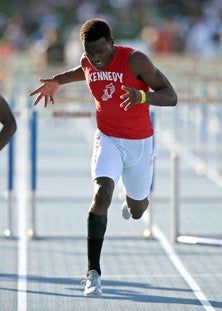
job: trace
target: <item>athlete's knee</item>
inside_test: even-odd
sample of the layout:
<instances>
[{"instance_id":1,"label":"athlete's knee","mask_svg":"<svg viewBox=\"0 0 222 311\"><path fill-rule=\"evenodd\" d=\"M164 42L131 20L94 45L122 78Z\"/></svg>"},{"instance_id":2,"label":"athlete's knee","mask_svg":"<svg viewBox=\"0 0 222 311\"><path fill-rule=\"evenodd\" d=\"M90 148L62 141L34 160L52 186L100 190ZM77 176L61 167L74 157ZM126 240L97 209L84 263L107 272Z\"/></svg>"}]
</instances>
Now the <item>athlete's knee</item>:
<instances>
[{"instance_id":1,"label":"athlete's knee","mask_svg":"<svg viewBox=\"0 0 222 311\"><path fill-rule=\"evenodd\" d=\"M141 218L143 214L147 208L147 207L145 208L138 208L135 210L130 210L132 217L132 218L136 220Z\"/></svg>"},{"instance_id":2,"label":"athlete's knee","mask_svg":"<svg viewBox=\"0 0 222 311\"><path fill-rule=\"evenodd\" d=\"M92 206L95 208L104 208L102 209L108 208L111 203L114 187L114 182L109 178L102 177L97 179L94 182L94 196Z\"/></svg>"},{"instance_id":3,"label":"athlete's knee","mask_svg":"<svg viewBox=\"0 0 222 311\"><path fill-rule=\"evenodd\" d=\"M136 200L131 201L129 205L128 206L130 212L133 219L140 219L147 208L149 203L148 199L145 199L141 201L134 201Z\"/></svg>"},{"instance_id":4,"label":"athlete's knee","mask_svg":"<svg viewBox=\"0 0 222 311\"><path fill-rule=\"evenodd\" d=\"M112 197L112 193L113 193L111 188L106 185L100 185L97 189L96 193L95 191L94 200L95 200L97 204L102 205L107 204L108 206L111 202Z\"/></svg>"}]
</instances>

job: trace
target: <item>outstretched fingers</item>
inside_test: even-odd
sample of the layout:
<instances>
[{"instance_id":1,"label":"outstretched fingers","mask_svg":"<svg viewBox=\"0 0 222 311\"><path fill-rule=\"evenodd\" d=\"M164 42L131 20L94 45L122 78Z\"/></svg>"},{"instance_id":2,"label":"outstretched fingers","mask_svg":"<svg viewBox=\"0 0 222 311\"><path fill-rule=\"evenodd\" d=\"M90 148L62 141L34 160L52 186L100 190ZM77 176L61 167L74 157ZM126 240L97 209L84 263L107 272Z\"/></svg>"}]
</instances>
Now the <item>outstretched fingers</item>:
<instances>
[{"instance_id":1,"label":"outstretched fingers","mask_svg":"<svg viewBox=\"0 0 222 311\"><path fill-rule=\"evenodd\" d=\"M44 108L46 108L48 104L49 97L47 96L45 96L44 104Z\"/></svg>"},{"instance_id":2,"label":"outstretched fingers","mask_svg":"<svg viewBox=\"0 0 222 311\"><path fill-rule=\"evenodd\" d=\"M41 92L42 88L42 86L39 87L31 92L30 91L29 96L32 96L37 94Z\"/></svg>"},{"instance_id":3,"label":"outstretched fingers","mask_svg":"<svg viewBox=\"0 0 222 311\"><path fill-rule=\"evenodd\" d=\"M46 108L49 102L52 104L54 104L54 100L53 96L48 96L41 94L39 94L37 98L35 100L33 104L35 107L44 96L44 108Z\"/></svg>"},{"instance_id":4,"label":"outstretched fingers","mask_svg":"<svg viewBox=\"0 0 222 311\"><path fill-rule=\"evenodd\" d=\"M35 100L33 104L34 106L37 105L42 98L44 96L41 94L39 94L37 98ZM36 93L35 92L35 94L36 94ZM34 95L34 94L33 93L33 95ZM31 95L30 94L30 96L31 96Z\"/></svg>"},{"instance_id":5,"label":"outstretched fingers","mask_svg":"<svg viewBox=\"0 0 222 311\"><path fill-rule=\"evenodd\" d=\"M51 104L54 104L54 100L53 96L45 96L44 107L45 109L50 101Z\"/></svg>"},{"instance_id":6,"label":"outstretched fingers","mask_svg":"<svg viewBox=\"0 0 222 311\"><path fill-rule=\"evenodd\" d=\"M36 89L29 93L31 94L28 95L32 96L38 94L38 95L33 104L33 105L37 105L42 98L44 97L44 107L47 107L48 103L51 102L51 104L54 104L54 100L53 96L54 94L57 90L59 86L59 84L55 81L52 79L40 79L40 80L42 83L42 85Z\"/></svg>"},{"instance_id":7,"label":"outstretched fingers","mask_svg":"<svg viewBox=\"0 0 222 311\"><path fill-rule=\"evenodd\" d=\"M54 104L54 100L53 96L50 96L49 101L50 99L51 104Z\"/></svg>"}]
</instances>

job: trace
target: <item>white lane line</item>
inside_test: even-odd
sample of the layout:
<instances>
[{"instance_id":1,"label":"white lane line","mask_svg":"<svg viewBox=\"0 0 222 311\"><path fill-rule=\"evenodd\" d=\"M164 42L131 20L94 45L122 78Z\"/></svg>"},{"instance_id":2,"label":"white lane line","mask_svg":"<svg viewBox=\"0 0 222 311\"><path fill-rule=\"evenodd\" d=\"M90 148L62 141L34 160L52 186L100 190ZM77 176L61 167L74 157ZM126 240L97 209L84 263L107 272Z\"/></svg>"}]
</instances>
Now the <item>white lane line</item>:
<instances>
[{"instance_id":1,"label":"white lane line","mask_svg":"<svg viewBox=\"0 0 222 311\"><path fill-rule=\"evenodd\" d=\"M215 311L215 310L204 294L199 286L184 266L175 252L173 248L167 239L164 235L155 224L153 227L153 233L156 238L157 238L168 257L174 266L192 290L195 295L205 310L210 311Z\"/></svg>"},{"instance_id":2,"label":"white lane line","mask_svg":"<svg viewBox=\"0 0 222 311\"><path fill-rule=\"evenodd\" d=\"M16 167L15 182L16 202L18 214L18 259L18 295L17 299L18 305L18 311L27 311L27 214L28 194L29 192L28 187L29 157L29 151L28 146L29 142L28 121L28 114L25 108L21 112L18 124L18 128L16 142Z\"/></svg>"}]
</instances>

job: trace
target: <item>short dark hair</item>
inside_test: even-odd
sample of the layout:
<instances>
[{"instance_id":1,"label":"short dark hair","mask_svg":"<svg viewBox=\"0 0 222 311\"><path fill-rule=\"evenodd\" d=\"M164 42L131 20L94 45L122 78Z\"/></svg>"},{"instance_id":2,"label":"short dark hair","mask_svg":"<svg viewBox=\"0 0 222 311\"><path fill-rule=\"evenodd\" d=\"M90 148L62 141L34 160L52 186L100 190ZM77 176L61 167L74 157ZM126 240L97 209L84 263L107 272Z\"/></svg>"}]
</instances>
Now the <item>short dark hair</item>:
<instances>
[{"instance_id":1,"label":"short dark hair","mask_svg":"<svg viewBox=\"0 0 222 311\"><path fill-rule=\"evenodd\" d=\"M112 37L111 30L108 24L104 19L97 18L93 18L88 20L82 25L82 26L80 30L80 38L81 42L84 41L93 42L91 41L96 41L101 38L105 38L107 41L111 39Z\"/></svg>"}]
</instances>

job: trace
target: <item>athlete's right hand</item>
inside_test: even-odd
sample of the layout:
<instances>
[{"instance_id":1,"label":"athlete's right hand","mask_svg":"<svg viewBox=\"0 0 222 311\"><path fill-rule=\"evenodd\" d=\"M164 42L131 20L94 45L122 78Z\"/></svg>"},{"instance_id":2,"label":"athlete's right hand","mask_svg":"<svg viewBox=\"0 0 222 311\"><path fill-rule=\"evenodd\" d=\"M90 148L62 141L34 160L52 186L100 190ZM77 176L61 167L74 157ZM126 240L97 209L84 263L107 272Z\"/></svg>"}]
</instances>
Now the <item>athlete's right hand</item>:
<instances>
[{"instance_id":1,"label":"athlete's right hand","mask_svg":"<svg viewBox=\"0 0 222 311\"><path fill-rule=\"evenodd\" d=\"M50 79L40 79L40 82L42 82L42 85L36 89L32 91L29 95L32 96L38 94L39 94L35 100L33 104L33 105L37 105L42 98L43 97L45 98L44 105L45 109L50 101L52 105L53 103L54 105L54 100L53 96L59 87L59 83L54 79L52 78Z\"/></svg>"}]
</instances>

